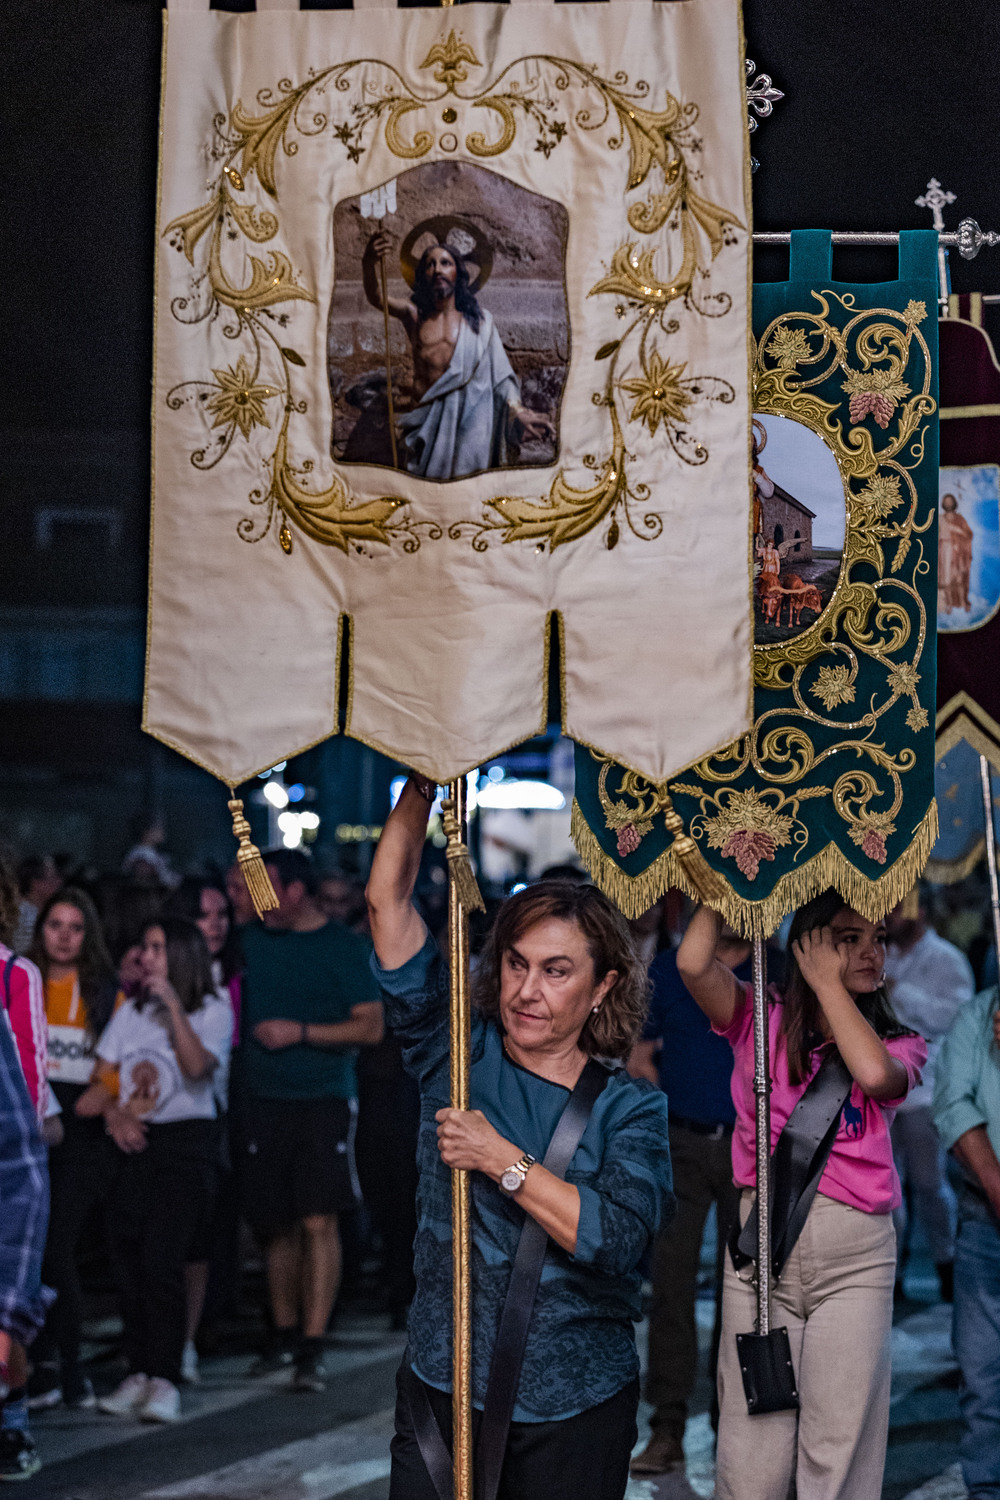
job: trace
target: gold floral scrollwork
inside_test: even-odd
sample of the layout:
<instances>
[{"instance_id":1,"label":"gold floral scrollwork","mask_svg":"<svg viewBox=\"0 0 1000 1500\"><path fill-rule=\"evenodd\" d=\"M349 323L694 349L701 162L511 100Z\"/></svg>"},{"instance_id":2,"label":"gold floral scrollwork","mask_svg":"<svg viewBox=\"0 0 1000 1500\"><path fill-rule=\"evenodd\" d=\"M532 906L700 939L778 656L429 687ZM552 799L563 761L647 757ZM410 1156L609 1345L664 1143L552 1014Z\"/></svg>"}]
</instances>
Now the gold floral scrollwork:
<instances>
[{"instance_id":1,"label":"gold floral scrollwork","mask_svg":"<svg viewBox=\"0 0 1000 1500\"><path fill-rule=\"evenodd\" d=\"M840 578L832 599L813 624L786 642L755 646L755 680L760 687L791 687L818 652L835 641L841 626L851 646L867 653L874 647L889 655L899 649L911 632L910 608L903 604L903 595L920 605L915 589L897 583L897 600L890 601L893 575L899 575L915 539L933 523L933 513L917 522L917 495L912 473L925 457L920 424L937 409L930 392L932 371L928 347L918 327L927 314L922 303L910 302L902 312L887 308L857 309L854 296L813 290L819 310L783 314L769 325L757 344L754 378L754 410L760 414L785 416L812 428L834 452L844 482L847 516ZM847 399L846 424L842 404L823 398L816 389L837 374ZM922 604L918 610L921 646L927 628ZM870 417L885 440L877 443L865 420ZM891 560L886 564L885 543L896 542ZM915 365L919 388L911 389ZM868 627L875 612L875 633Z\"/></svg>"},{"instance_id":2,"label":"gold floral scrollwork","mask_svg":"<svg viewBox=\"0 0 1000 1500\"><path fill-rule=\"evenodd\" d=\"M225 457L233 440L257 441L271 424L261 403L281 396L286 416L266 465L272 481L249 498L267 511L264 531L248 516L238 534L256 541L281 510L280 541L291 519L317 539L342 549L351 541L387 543L400 532L406 550L446 534L436 524L395 516L402 502L387 497L355 506L340 478L320 495L303 488L293 461L290 422L308 408L296 391L296 368L307 363L285 334L292 314L280 305L315 301L283 247L239 258L239 249L274 241L281 234L278 213L252 200L253 180L277 204L281 156L294 157L303 141L324 138L358 164L381 129L387 150L407 161L430 153L436 138L428 112L445 99L486 113L500 131L468 131L464 144L472 157L496 158L512 147L521 128L534 132L534 149L548 160L572 131L600 133L609 152L628 147L624 213L633 232L656 241L623 241L589 294L617 298L614 312L627 326L594 351L604 379L593 403L607 413L609 430L602 452L583 456L593 485L559 470L547 494L535 498L493 497L478 518L453 523L446 535L482 550L496 540L559 547L603 526L606 547L615 548L626 530L648 541L662 532L662 517L651 505L651 485L637 475L627 428L643 429L685 465L703 465L710 455L691 427L702 404L735 400L731 384L670 357L670 341L680 328L676 312L723 318L732 308L728 294L711 290L711 263L744 227L738 215L702 194L697 105L664 92L662 109L652 108L650 84L619 73L604 79L593 66L540 53L522 57L479 85L469 83L471 71L482 67L474 49L451 26L418 66L435 80L412 83L394 66L369 59L350 59L258 91L255 108L238 99L228 115L217 115L209 155L218 168L207 202L171 220L163 233L194 267L188 293L172 300L171 311L182 322L225 316L222 334L243 344L229 375L183 381L166 395L171 409L196 401L214 418L213 437L190 456L195 467L212 467ZM647 197L629 204L627 196L642 187ZM249 265L239 280L226 267ZM229 385L241 398L235 413Z\"/></svg>"},{"instance_id":3,"label":"gold floral scrollwork","mask_svg":"<svg viewBox=\"0 0 1000 1500\"><path fill-rule=\"evenodd\" d=\"M613 801L607 789L607 776L613 765L611 761L602 761L598 782L598 793L607 828L615 833L619 857L626 857L637 850L642 840L653 828L656 815L672 804L665 784L657 785L629 770L622 772L619 798Z\"/></svg>"}]
</instances>

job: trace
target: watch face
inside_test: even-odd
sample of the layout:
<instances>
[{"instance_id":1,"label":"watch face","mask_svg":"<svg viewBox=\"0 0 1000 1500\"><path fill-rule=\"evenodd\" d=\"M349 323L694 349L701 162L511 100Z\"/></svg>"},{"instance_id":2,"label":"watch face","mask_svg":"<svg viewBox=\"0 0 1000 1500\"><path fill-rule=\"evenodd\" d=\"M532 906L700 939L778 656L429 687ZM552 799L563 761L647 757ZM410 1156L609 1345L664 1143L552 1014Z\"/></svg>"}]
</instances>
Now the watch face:
<instances>
[{"instance_id":1,"label":"watch face","mask_svg":"<svg viewBox=\"0 0 1000 1500\"><path fill-rule=\"evenodd\" d=\"M523 1179L520 1173L514 1168L509 1168L501 1175L500 1184L503 1189L509 1193L516 1191L521 1185Z\"/></svg>"}]
</instances>

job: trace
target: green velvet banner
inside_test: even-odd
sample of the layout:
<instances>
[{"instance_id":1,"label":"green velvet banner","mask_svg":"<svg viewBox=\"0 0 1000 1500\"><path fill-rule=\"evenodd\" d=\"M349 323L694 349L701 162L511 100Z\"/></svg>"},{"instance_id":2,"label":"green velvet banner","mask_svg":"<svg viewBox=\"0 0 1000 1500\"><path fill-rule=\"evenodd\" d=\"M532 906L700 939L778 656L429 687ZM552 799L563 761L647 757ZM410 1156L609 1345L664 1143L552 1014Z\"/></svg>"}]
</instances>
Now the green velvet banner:
<instances>
[{"instance_id":1,"label":"green velvet banner","mask_svg":"<svg viewBox=\"0 0 1000 1500\"><path fill-rule=\"evenodd\" d=\"M753 574L755 721L752 732L656 785L578 745L573 837L592 875L628 915L637 915L672 885L709 901L746 935L767 935L794 908L832 884L869 919L878 919L908 892L922 869L937 833L934 779L935 640L938 487L936 234L922 230L900 234L899 281L858 286L832 281L830 234L806 230L792 235L789 281L755 285Z\"/></svg>"}]
</instances>

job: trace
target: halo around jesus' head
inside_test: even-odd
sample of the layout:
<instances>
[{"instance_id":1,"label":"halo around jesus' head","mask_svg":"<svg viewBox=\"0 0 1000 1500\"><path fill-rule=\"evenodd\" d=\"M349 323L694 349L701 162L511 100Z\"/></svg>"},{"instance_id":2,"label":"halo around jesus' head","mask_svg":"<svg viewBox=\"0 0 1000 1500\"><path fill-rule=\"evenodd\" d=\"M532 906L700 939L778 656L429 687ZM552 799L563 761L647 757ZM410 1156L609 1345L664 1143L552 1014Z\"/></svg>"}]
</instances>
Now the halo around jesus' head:
<instances>
[{"instance_id":1,"label":"halo around jesus' head","mask_svg":"<svg viewBox=\"0 0 1000 1500\"><path fill-rule=\"evenodd\" d=\"M420 260L426 251L436 243L460 255L470 269L470 290L475 293L480 291L490 276L493 264L493 249L481 228L466 217L446 213L426 219L413 226L404 239L400 249L400 268L407 285L413 288ZM471 268L479 269L474 280L471 274Z\"/></svg>"}]
</instances>

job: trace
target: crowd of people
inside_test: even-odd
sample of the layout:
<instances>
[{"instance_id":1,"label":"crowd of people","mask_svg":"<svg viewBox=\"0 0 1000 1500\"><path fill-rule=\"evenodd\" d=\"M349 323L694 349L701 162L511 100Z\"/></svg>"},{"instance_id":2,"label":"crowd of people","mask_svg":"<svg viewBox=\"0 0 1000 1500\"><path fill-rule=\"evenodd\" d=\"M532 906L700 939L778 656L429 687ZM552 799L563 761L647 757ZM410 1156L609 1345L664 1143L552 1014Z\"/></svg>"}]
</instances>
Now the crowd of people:
<instances>
[{"instance_id":1,"label":"crowd of people","mask_svg":"<svg viewBox=\"0 0 1000 1500\"><path fill-rule=\"evenodd\" d=\"M388 1215L381 1163L396 1173L393 1185L414 1199L415 1107L407 1113L405 1085L389 1105L385 1082L398 1083L398 1051L384 1036L381 1001L368 963L363 886L337 873L320 881L308 854L284 848L268 855L268 872L281 904L258 923L241 876L177 879L152 839L131 851L121 875L83 885L66 878L51 859L27 859L12 876L0 870L0 949L8 1039L17 1063L17 1110L9 1109L3 1149L25 1156L27 1141L40 1143L22 1194L33 1233L7 1216L9 1187L1 1186L3 1248L12 1263L28 1249L39 1273L32 1291L30 1265L18 1274L27 1294L8 1321L12 1352L0 1373L6 1385L0 1428L0 1478L23 1477L39 1466L27 1412L60 1405L164 1423L180 1417L182 1385L198 1381L197 1335L214 1277L216 1301L231 1303L239 1273L241 1223L250 1226L265 1260L270 1336L252 1365L260 1376L286 1365L295 1390L322 1391L321 1351L342 1276L338 1217L361 1203L359 1161L370 1184L371 1217L379 1220L391 1320L401 1327L412 1295L413 1211ZM96 1222L117 1291L127 1372L116 1389L97 1397L81 1357L84 1305L81 1265L86 1236ZM359 1097L368 1104L358 1151ZM30 1380L23 1355L31 1344Z\"/></svg>"},{"instance_id":2,"label":"crowd of people","mask_svg":"<svg viewBox=\"0 0 1000 1500\"><path fill-rule=\"evenodd\" d=\"M755 1331L755 1110L750 945L705 907L687 911L676 893L632 925L573 866L556 868L501 904L476 934L471 1110L449 1108L447 972L439 902L416 897L434 788L411 776L386 824L368 883L318 869L306 851L281 849L264 855L279 906L258 922L241 876L177 879L154 832L138 841L119 876L81 882L49 857L27 859L0 884L0 1230L0 1479L26 1477L39 1466L28 1412L59 1404L168 1424L181 1415L183 1385L198 1381L198 1338L205 1312L233 1299L247 1227L263 1257L270 1329L250 1368L261 1377L286 1369L292 1390L323 1391L323 1352L343 1273L342 1226L361 1201L381 1259L386 1313L410 1338L400 1371L390 1493L395 1500L439 1494L450 1443L450 1167L472 1173L474 1419L484 1497L579 1494L621 1500L628 1478L678 1470L700 1361L695 1311L708 1217L715 1221L715 1328L709 1352L719 1500L872 1500L880 1496L889 1422L889 1336L918 1224L931 1251L941 1300L952 1303L964 1425L961 1458L971 1500L1000 1497L1000 1011L985 949L969 957L934 928L926 901L915 896L875 925L830 891L800 910L770 954L771 1109L775 1186L773 1323L787 1330L795 1401L752 1414L737 1336ZM98 1399L83 1359L83 1243L98 1222L118 1293L127 1373ZM650 1440L635 1451L640 1378L633 1326L648 1312ZM824 1100L830 1117L793 1188L781 1178Z\"/></svg>"}]
</instances>

